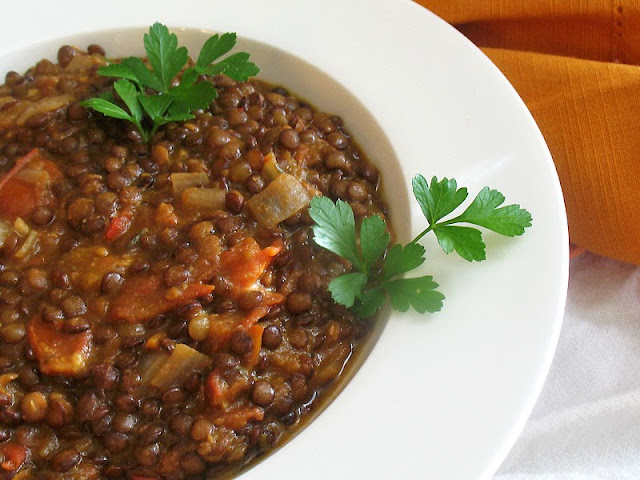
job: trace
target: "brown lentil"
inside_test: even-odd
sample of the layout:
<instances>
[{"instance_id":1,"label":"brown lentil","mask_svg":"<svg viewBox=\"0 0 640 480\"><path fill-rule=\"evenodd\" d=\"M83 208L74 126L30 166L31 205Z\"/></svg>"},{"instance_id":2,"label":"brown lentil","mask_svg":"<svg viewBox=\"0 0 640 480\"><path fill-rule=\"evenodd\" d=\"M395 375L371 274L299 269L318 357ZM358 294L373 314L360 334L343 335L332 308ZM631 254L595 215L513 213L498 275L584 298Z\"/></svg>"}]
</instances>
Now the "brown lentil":
<instances>
[{"instance_id":1,"label":"brown lentil","mask_svg":"<svg viewBox=\"0 0 640 480\"><path fill-rule=\"evenodd\" d=\"M47 399L41 392L33 392L23 396L20 406L20 412L23 420L28 423L36 423L41 421L45 418L47 410Z\"/></svg>"},{"instance_id":2,"label":"brown lentil","mask_svg":"<svg viewBox=\"0 0 640 480\"><path fill-rule=\"evenodd\" d=\"M52 461L52 467L54 471L60 472L64 472L69 470L75 466L81 461L82 457L79 451L75 449L65 449L55 455Z\"/></svg>"},{"instance_id":3,"label":"brown lentil","mask_svg":"<svg viewBox=\"0 0 640 480\"><path fill-rule=\"evenodd\" d=\"M267 407L273 402L275 391L272 386L268 381L264 380L257 380L253 386L252 391L251 398L252 402L259 406L263 407Z\"/></svg>"},{"instance_id":4,"label":"brown lentil","mask_svg":"<svg viewBox=\"0 0 640 480\"><path fill-rule=\"evenodd\" d=\"M277 348L282 344L283 338L280 330L276 325L271 325L264 329L262 341L264 346L269 349L273 350Z\"/></svg>"}]
</instances>

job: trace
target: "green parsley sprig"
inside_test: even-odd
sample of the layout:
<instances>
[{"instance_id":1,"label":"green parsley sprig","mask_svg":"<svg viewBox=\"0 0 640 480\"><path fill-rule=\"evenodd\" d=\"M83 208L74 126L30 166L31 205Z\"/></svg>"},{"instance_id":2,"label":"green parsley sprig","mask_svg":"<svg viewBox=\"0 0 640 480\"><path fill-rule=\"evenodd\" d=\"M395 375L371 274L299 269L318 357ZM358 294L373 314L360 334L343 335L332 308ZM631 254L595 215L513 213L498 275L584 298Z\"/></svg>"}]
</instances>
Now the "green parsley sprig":
<instances>
[{"instance_id":1,"label":"green parsley sprig","mask_svg":"<svg viewBox=\"0 0 640 480\"><path fill-rule=\"evenodd\" d=\"M221 60L236 44L236 33L226 33L210 37L204 44L194 65L184 69L189 59L187 47L178 47L177 36L160 23L155 23L144 36L144 44L148 59L149 66L139 57L129 57L102 67L97 71L100 75L117 78L112 87L125 105L118 103L112 91L100 97L87 100L81 103L109 117L127 120L136 126L145 141L149 140L160 126L170 122L192 119L194 111L207 108L217 95L216 87L210 81L197 81L201 75L225 74L237 81L244 81L260 72L259 68L249 60L250 55L245 52L234 53ZM181 72L180 80L177 84L173 81Z\"/></svg>"},{"instance_id":2,"label":"green parsley sprig","mask_svg":"<svg viewBox=\"0 0 640 480\"><path fill-rule=\"evenodd\" d=\"M460 206L468 196L467 188L458 188L455 179L433 177L430 183L421 175L416 175L412 183L414 195L429 225L407 245L394 244L389 250L390 236L384 221L378 214L363 219L357 236L354 214L348 203L339 200L335 203L327 197L316 197L312 200L309 212L315 223L313 227L315 243L349 261L353 267L353 271L335 278L328 287L334 301L352 310L361 318L369 317L382 307L387 296L395 310L405 312L411 307L420 313L440 311L445 296L437 290L438 285L431 275L408 279L401 276L424 264L425 258L425 248L417 242L433 230L441 247L447 254L454 251L467 261L483 261L486 257L486 246L483 241L481 231L474 227L455 225L462 224L479 226L503 235L511 237L522 235L527 227L531 226L532 217L529 212L518 205L501 206L506 199L500 192L484 187L462 214L449 219L444 219Z\"/></svg>"}]
</instances>

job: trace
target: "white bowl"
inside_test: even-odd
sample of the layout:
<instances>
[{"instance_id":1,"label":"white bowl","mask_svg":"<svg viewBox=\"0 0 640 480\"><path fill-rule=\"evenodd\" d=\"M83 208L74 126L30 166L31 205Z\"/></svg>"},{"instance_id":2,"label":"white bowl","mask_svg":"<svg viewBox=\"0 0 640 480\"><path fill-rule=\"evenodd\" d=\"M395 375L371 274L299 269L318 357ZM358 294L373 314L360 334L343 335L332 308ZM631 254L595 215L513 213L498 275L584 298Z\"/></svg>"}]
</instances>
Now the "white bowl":
<instances>
[{"instance_id":1,"label":"white bowl","mask_svg":"<svg viewBox=\"0 0 640 480\"><path fill-rule=\"evenodd\" d=\"M392 314L370 355L341 394L308 428L274 455L244 474L242 478L380 478L479 479L491 476L514 441L533 406L550 363L562 319L568 274L568 238L562 197L552 160L535 123L513 89L486 57L449 26L415 4L391 0L302 2L282 0L232 2L192 0L180 5L167 1L137 3L113 0L98 14L89 13L84 3L74 0L42 4L35 13L29 3L12 4L12 15L0 18L0 72L23 70L43 57L53 58L61 43L102 43L109 55L142 54L142 31L156 20L174 27L194 54L204 34L195 30L236 31L242 39L239 46L252 52L266 79L281 84L323 110L339 114L381 172L396 232L403 242L421 231L426 223L408 193L411 177L417 173L454 177L474 193L487 184L504 192L509 203L520 203L533 213L534 225L524 237L513 240L486 235L488 261L476 265L443 254L432 239L426 240L428 261L418 274L433 274L447 297L443 312L430 316ZM29 17L28 36L16 19ZM118 27L118 33L88 34ZM131 26L143 27L132 38ZM85 11L83 17L68 13Z\"/></svg>"}]
</instances>

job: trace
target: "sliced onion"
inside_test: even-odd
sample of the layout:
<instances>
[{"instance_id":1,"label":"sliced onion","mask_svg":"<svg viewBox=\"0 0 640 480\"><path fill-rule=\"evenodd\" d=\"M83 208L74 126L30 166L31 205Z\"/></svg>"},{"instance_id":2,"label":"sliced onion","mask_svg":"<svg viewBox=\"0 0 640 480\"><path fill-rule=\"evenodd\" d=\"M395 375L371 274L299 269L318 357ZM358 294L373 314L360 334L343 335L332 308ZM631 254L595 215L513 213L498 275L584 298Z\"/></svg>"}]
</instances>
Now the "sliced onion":
<instances>
[{"instance_id":1,"label":"sliced onion","mask_svg":"<svg viewBox=\"0 0 640 480\"><path fill-rule=\"evenodd\" d=\"M107 62L102 58L98 56L90 55L78 55L73 58L65 68L65 71L71 73L91 70L94 65L105 65Z\"/></svg>"},{"instance_id":2,"label":"sliced onion","mask_svg":"<svg viewBox=\"0 0 640 480\"><path fill-rule=\"evenodd\" d=\"M272 181L283 173L276 160L276 158L273 152L269 152L265 158L264 165L262 170L262 174L268 179L266 180Z\"/></svg>"},{"instance_id":3,"label":"sliced onion","mask_svg":"<svg viewBox=\"0 0 640 480\"><path fill-rule=\"evenodd\" d=\"M179 385L189 374L195 371L200 371L208 367L210 363L209 357L186 345L182 344L177 344L168 358L163 363L151 379L150 384L163 390L173 386Z\"/></svg>"},{"instance_id":4,"label":"sliced onion","mask_svg":"<svg viewBox=\"0 0 640 480\"><path fill-rule=\"evenodd\" d=\"M35 252L37 245L38 236L35 230L31 230L20 248L14 255L17 259L24 259L28 256Z\"/></svg>"},{"instance_id":5,"label":"sliced onion","mask_svg":"<svg viewBox=\"0 0 640 480\"><path fill-rule=\"evenodd\" d=\"M54 111L64 106L68 105L73 101L74 97L68 94L64 94L62 95L45 97L35 102L31 103L23 102L27 105L16 119L16 124L20 126L24 125L26 123L27 119L36 114L41 113L46 113Z\"/></svg>"},{"instance_id":6,"label":"sliced onion","mask_svg":"<svg viewBox=\"0 0 640 480\"><path fill-rule=\"evenodd\" d=\"M311 199L310 195L301 183L294 177L288 174L282 173L263 190L248 201L248 206L251 211L258 222L266 226L270 227L274 226L290 217L308 205Z\"/></svg>"},{"instance_id":7,"label":"sliced onion","mask_svg":"<svg viewBox=\"0 0 640 480\"><path fill-rule=\"evenodd\" d=\"M181 201L184 208L192 209L200 211L207 211L223 209L225 205L225 201L226 191L216 188L201 188L189 187L182 194Z\"/></svg>"},{"instance_id":8,"label":"sliced onion","mask_svg":"<svg viewBox=\"0 0 640 480\"><path fill-rule=\"evenodd\" d=\"M13 228L8 224L6 222L0 221L0 247L3 247L6 240L8 236L13 230Z\"/></svg>"},{"instance_id":9,"label":"sliced onion","mask_svg":"<svg viewBox=\"0 0 640 480\"><path fill-rule=\"evenodd\" d=\"M209 185L209 178L207 174L202 172L194 172L190 173L174 173L170 175L174 196L179 196L185 189L192 187L200 187Z\"/></svg>"},{"instance_id":10,"label":"sliced onion","mask_svg":"<svg viewBox=\"0 0 640 480\"><path fill-rule=\"evenodd\" d=\"M25 237L29 234L30 230L29 226L21 219L23 218L18 217L14 222L13 228L20 236Z\"/></svg>"}]
</instances>

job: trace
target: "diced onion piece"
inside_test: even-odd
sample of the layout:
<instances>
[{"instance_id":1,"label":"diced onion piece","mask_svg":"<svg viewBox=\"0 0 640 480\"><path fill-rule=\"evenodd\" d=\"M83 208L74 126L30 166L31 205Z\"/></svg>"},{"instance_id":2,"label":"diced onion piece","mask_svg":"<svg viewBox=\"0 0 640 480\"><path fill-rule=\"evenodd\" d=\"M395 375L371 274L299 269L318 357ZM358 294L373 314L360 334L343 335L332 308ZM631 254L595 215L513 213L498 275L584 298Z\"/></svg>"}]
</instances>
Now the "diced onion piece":
<instances>
[{"instance_id":1,"label":"diced onion piece","mask_svg":"<svg viewBox=\"0 0 640 480\"><path fill-rule=\"evenodd\" d=\"M21 219L23 218L18 217L14 222L14 228L16 232L20 235L24 237L28 235L30 231L30 229L28 225Z\"/></svg>"},{"instance_id":2,"label":"diced onion piece","mask_svg":"<svg viewBox=\"0 0 640 480\"><path fill-rule=\"evenodd\" d=\"M345 342L340 342L328 348L326 352L319 353L323 361L318 368L314 369L312 381L314 385L323 386L327 384L338 376L345 366L347 361L352 354L352 348L350 344Z\"/></svg>"},{"instance_id":3,"label":"diced onion piece","mask_svg":"<svg viewBox=\"0 0 640 480\"><path fill-rule=\"evenodd\" d=\"M170 355L151 379L150 384L163 390L181 383L191 372L203 370L208 367L210 363L209 357L186 345L182 344L177 344Z\"/></svg>"},{"instance_id":4,"label":"diced onion piece","mask_svg":"<svg viewBox=\"0 0 640 480\"><path fill-rule=\"evenodd\" d=\"M73 58L64 70L69 73L81 72L91 70L94 65L105 65L107 62L102 58L98 56L90 55L78 55Z\"/></svg>"},{"instance_id":5,"label":"diced onion piece","mask_svg":"<svg viewBox=\"0 0 640 480\"><path fill-rule=\"evenodd\" d=\"M0 222L0 247L4 246L6 239L13 229L10 225L5 222L1 221Z\"/></svg>"},{"instance_id":6,"label":"diced onion piece","mask_svg":"<svg viewBox=\"0 0 640 480\"><path fill-rule=\"evenodd\" d=\"M194 172L190 173L174 173L169 176L172 184L173 192L175 196L179 196L185 189L192 187L200 187L209 185L209 178L207 174L203 172Z\"/></svg>"},{"instance_id":7,"label":"diced onion piece","mask_svg":"<svg viewBox=\"0 0 640 480\"><path fill-rule=\"evenodd\" d=\"M74 99L73 95L67 94L45 97L35 102L31 103L24 102L27 106L20 113L16 120L17 125L21 126L25 124L28 118L38 113L45 113L54 111L62 107L70 104Z\"/></svg>"},{"instance_id":8,"label":"diced onion piece","mask_svg":"<svg viewBox=\"0 0 640 480\"><path fill-rule=\"evenodd\" d=\"M140 365L141 385L144 387L148 386L151 381L160 370L169 357L167 353L159 351L150 351L141 358Z\"/></svg>"},{"instance_id":9,"label":"diced onion piece","mask_svg":"<svg viewBox=\"0 0 640 480\"><path fill-rule=\"evenodd\" d=\"M38 238L37 234L35 230L31 230L20 248L14 255L16 258L21 259L25 258L33 252L37 244L37 240Z\"/></svg>"},{"instance_id":10,"label":"diced onion piece","mask_svg":"<svg viewBox=\"0 0 640 480\"><path fill-rule=\"evenodd\" d=\"M199 210L216 210L223 209L225 205L225 199L226 193L224 190L216 188L201 188L189 187L182 194L181 201L184 208Z\"/></svg>"},{"instance_id":11,"label":"diced onion piece","mask_svg":"<svg viewBox=\"0 0 640 480\"><path fill-rule=\"evenodd\" d=\"M274 226L290 217L308 205L311 199L310 195L304 187L296 178L291 175L283 173L268 185L264 190L253 197L248 202L248 206L251 211L258 222L268 227Z\"/></svg>"},{"instance_id":12,"label":"diced onion piece","mask_svg":"<svg viewBox=\"0 0 640 480\"><path fill-rule=\"evenodd\" d=\"M272 181L283 173L278 164L275 156L272 151L266 155L264 165L262 171L263 175L268 179L266 180Z\"/></svg>"}]
</instances>

